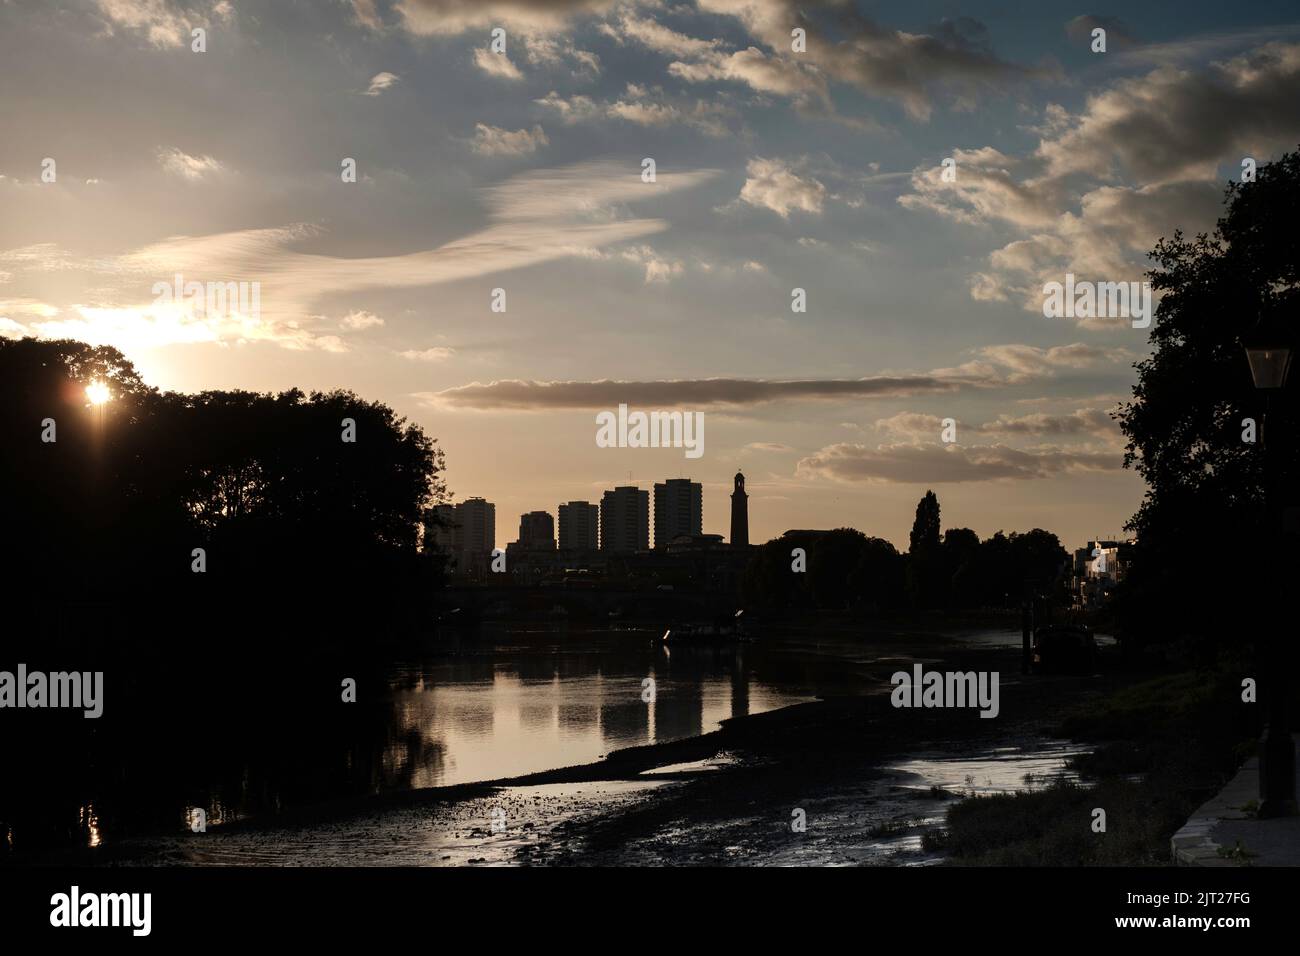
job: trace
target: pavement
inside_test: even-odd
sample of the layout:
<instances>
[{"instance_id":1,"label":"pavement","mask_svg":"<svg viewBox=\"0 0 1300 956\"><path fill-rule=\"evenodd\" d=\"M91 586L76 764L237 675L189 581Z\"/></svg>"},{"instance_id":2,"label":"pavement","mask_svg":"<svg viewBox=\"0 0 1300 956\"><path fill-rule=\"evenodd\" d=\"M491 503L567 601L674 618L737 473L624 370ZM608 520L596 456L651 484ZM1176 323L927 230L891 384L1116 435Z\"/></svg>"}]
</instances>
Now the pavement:
<instances>
[{"instance_id":1,"label":"pavement","mask_svg":"<svg viewBox=\"0 0 1300 956\"><path fill-rule=\"evenodd\" d=\"M1201 866L1300 866L1300 816L1259 820L1255 815L1259 800L1259 773L1258 756L1248 760L1222 790L1199 808L1171 839L1173 862L1180 865ZM1300 767L1296 777L1300 784ZM1292 739L1300 741L1299 734Z\"/></svg>"}]
</instances>

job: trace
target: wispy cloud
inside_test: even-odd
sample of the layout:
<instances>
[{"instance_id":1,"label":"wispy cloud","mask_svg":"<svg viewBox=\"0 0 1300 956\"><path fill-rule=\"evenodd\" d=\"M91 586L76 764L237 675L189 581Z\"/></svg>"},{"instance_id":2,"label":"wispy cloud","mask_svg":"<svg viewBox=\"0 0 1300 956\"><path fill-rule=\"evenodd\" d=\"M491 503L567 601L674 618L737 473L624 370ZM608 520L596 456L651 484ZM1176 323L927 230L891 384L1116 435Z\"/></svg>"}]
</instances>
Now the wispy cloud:
<instances>
[{"instance_id":1,"label":"wispy cloud","mask_svg":"<svg viewBox=\"0 0 1300 956\"><path fill-rule=\"evenodd\" d=\"M896 444L871 447L857 443L838 443L823 448L796 463L796 476L803 478L822 478L840 482L950 483L1051 478L1065 473L1119 471L1122 467L1122 454L1117 451L1098 451L1051 447L1016 449L1005 445L919 444Z\"/></svg>"},{"instance_id":2,"label":"wispy cloud","mask_svg":"<svg viewBox=\"0 0 1300 956\"><path fill-rule=\"evenodd\" d=\"M496 53L484 48L474 50L473 60L478 69L491 76L514 81L523 81L523 75L506 53Z\"/></svg>"},{"instance_id":3,"label":"wispy cloud","mask_svg":"<svg viewBox=\"0 0 1300 956\"><path fill-rule=\"evenodd\" d=\"M191 155L175 147L158 148L157 158L164 171L171 175L193 182L200 181L222 172L227 168L219 161L208 155Z\"/></svg>"},{"instance_id":4,"label":"wispy cloud","mask_svg":"<svg viewBox=\"0 0 1300 956\"><path fill-rule=\"evenodd\" d=\"M540 124L530 128L513 131L478 123L471 145L474 151L482 155L499 156L524 156L535 152L541 147L550 143Z\"/></svg>"},{"instance_id":5,"label":"wispy cloud","mask_svg":"<svg viewBox=\"0 0 1300 956\"><path fill-rule=\"evenodd\" d=\"M1120 435L1119 427L1105 408L1081 408L1067 414L1034 413L1022 416L1001 415L997 419L984 422L969 422L956 420L956 432L959 437L966 434L1013 436L1083 436L1113 439ZM913 440L924 439L939 439L944 429L944 419L936 415L908 412L902 412L891 417L877 420L874 424L876 429L893 437Z\"/></svg>"},{"instance_id":6,"label":"wispy cloud","mask_svg":"<svg viewBox=\"0 0 1300 956\"><path fill-rule=\"evenodd\" d=\"M362 95L376 97L396 84L399 80L398 75L385 71L377 74L371 78L367 91Z\"/></svg>"},{"instance_id":7,"label":"wispy cloud","mask_svg":"<svg viewBox=\"0 0 1300 956\"><path fill-rule=\"evenodd\" d=\"M455 353L454 349L447 347L432 347L423 349L402 350L397 353L400 357L408 360L426 362L432 362L443 361L452 357Z\"/></svg>"},{"instance_id":8,"label":"wispy cloud","mask_svg":"<svg viewBox=\"0 0 1300 956\"><path fill-rule=\"evenodd\" d=\"M142 324L158 324L160 332L146 336L153 343L161 336L177 341L273 340L295 348L318 347L336 350L343 346L336 336L315 334L322 304L338 296L362 290L424 287L529 266L569 256L588 256L604 247L642 239L668 228L666 220L628 215L627 206L697 186L717 174L707 169L661 172L655 184L642 183L637 167L608 161L529 171L483 191L489 221L481 229L437 247L398 255L349 258L296 251L293 247L304 239L323 237L321 228L301 225L171 238L103 262L78 264L104 272L114 285L107 307L84 310L76 322L76 337L114 343L114 335L140 338ZM246 317L237 325L188 322L183 315L163 317L145 294L157 280L168 282L179 273L191 282L260 282L261 318Z\"/></svg>"}]
</instances>

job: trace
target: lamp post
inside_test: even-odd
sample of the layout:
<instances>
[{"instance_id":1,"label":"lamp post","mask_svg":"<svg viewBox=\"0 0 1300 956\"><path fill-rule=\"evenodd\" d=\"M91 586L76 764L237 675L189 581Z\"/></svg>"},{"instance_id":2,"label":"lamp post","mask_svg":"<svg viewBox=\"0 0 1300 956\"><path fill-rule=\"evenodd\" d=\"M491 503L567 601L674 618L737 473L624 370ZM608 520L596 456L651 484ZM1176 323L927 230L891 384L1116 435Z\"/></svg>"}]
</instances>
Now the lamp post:
<instances>
[{"instance_id":1,"label":"lamp post","mask_svg":"<svg viewBox=\"0 0 1300 956\"><path fill-rule=\"evenodd\" d=\"M1279 562L1286 550L1280 547L1279 495L1277 490L1276 443L1269 441L1272 423L1272 395L1285 387L1293 353L1284 330L1263 321L1243 342L1255 388L1263 393L1265 408L1260 434L1264 463L1265 529L1266 606L1271 660L1263 686L1268 719L1260 741L1260 818L1297 815L1295 780L1295 747L1289 731L1287 700L1289 671L1285 665L1278 609L1281 598L1279 583Z\"/></svg>"}]
</instances>

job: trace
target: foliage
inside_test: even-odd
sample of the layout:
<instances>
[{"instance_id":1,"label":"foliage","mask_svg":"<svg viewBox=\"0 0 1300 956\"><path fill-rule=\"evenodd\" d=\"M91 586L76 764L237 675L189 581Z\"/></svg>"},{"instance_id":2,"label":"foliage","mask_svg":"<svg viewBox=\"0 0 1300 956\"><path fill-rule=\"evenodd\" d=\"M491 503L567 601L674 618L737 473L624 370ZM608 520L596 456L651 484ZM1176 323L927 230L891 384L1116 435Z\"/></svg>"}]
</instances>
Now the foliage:
<instances>
[{"instance_id":1,"label":"foliage","mask_svg":"<svg viewBox=\"0 0 1300 956\"><path fill-rule=\"evenodd\" d=\"M0 340L0 436L5 464L0 473L0 524L5 530L4 579L36 609L44 596L61 603L73 582L78 600L114 602L122 591L153 587L160 615L167 604L201 600L227 615L248 614L257 601L271 602L284 623L360 619L380 602L393 611L392 589L429 583L418 537L424 511L444 495L442 453L418 426L406 423L385 406L344 391L305 394L297 388L276 394L213 390L193 395L164 393L147 385L119 351L73 341ZM107 384L113 398L102 405L89 405L85 387L95 380ZM207 572L191 573L194 548L206 550ZM356 442L341 441L344 418L356 422ZM42 421L54 420L56 442L42 442ZM307 594L328 595L308 607Z\"/></svg>"},{"instance_id":2,"label":"foliage","mask_svg":"<svg viewBox=\"0 0 1300 956\"><path fill-rule=\"evenodd\" d=\"M1212 234L1186 238L1180 231L1158 243L1151 254L1156 266L1148 273L1154 290L1161 296L1151 333L1153 355L1137 365L1138 383L1117 416L1128 443L1125 461L1148 483L1144 500L1128 526L1138 539L1133 566L1118 598L1117 613L1129 636L1159 632L1211 639L1242 631L1242 599L1258 590L1262 552L1259 539L1264 508L1262 448L1243 440L1244 418L1262 419L1263 399L1253 386L1241 339L1260 319L1283 324L1295 345L1295 318L1300 306L1300 236L1294 226L1300 211L1300 152L1258 167L1255 182L1228 184L1225 212ZM1274 396L1268 431L1278 489L1295 488L1298 449L1290 434L1296 404L1294 386Z\"/></svg>"}]
</instances>

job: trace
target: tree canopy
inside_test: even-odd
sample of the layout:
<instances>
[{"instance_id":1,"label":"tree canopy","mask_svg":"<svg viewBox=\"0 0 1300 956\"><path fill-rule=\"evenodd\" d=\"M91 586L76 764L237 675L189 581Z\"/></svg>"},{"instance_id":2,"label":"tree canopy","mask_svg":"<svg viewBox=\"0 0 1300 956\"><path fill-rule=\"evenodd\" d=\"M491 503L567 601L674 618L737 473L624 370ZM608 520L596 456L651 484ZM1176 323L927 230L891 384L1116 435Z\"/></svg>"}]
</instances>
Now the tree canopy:
<instances>
[{"instance_id":1,"label":"tree canopy","mask_svg":"<svg viewBox=\"0 0 1300 956\"><path fill-rule=\"evenodd\" d=\"M430 583L434 573L420 551L420 528L426 509L444 496L442 453L420 428L396 416L392 409L345 391L258 393L239 391L165 393L147 385L118 349L73 341L0 340L0 441L6 466L0 470L0 523L7 534L3 573L35 609L46 596L58 607L69 599L114 602L117 595L151 587L158 606L181 601L212 602L213 613L248 614L253 603L274 609L287 620L324 622L375 617L377 601L394 610L402 583ZM111 400L92 405L85 390L94 381L107 385ZM204 549L205 573L192 573L194 549ZM356 441L343 441L344 418L354 422Z\"/></svg>"},{"instance_id":2,"label":"tree canopy","mask_svg":"<svg viewBox=\"0 0 1300 956\"><path fill-rule=\"evenodd\" d=\"M1148 491L1129 525L1137 539L1133 568L1119 598L1130 632L1158 630L1191 636L1225 633L1241 622L1242 602L1257 588L1264 482L1262 445L1246 440L1248 418L1260 425L1264 400L1253 384L1241 339L1263 320L1286 327L1294 345L1296 317L1300 304L1300 234L1295 227L1300 211L1300 153L1290 153L1258 168L1254 182L1228 184L1225 212L1213 232L1189 239L1180 232L1158 242L1151 254L1155 264L1148 277L1160 297L1151 333L1152 355L1137 365L1138 383L1117 417L1128 441L1125 462L1145 479ZM1279 489L1295 488L1298 448L1291 435L1296 401L1294 385L1273 396L1269 433Z\"/></svg>"}]
</instances>

